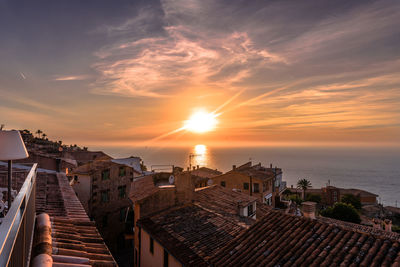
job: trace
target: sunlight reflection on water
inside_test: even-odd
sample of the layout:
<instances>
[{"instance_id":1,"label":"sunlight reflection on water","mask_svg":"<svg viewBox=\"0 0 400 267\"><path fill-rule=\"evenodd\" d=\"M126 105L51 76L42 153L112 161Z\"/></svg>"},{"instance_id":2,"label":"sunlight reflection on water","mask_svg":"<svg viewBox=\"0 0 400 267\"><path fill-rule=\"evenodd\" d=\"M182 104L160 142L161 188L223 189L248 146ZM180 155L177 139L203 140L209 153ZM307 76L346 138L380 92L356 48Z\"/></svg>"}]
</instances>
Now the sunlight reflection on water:
<instances>
[{"instance_id":1,"label":"sunlight reflection on water","mask_svg":"<svg viewBox=\"0 0 400 267\"><path fill-rule=\"evenodd\" d=\"M207 146L202 144L196 144L192 149L189 155L189 165L191 166L195 166L199 165L200 167L207 166L208 163L209 165L208 158L208 153Z\"/></svg>"}]
</instances>

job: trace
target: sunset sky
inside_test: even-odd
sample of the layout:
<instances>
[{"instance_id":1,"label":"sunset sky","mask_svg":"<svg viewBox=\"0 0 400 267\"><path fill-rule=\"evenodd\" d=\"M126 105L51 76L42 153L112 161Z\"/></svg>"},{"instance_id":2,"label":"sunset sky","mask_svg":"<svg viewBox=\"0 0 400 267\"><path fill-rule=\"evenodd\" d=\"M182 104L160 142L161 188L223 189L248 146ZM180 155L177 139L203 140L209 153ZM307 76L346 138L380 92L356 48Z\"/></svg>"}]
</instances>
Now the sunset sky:
<instances>
[{"instance_id":1,"label":"sunset sky","mask_svg":"<svg viewBox=\"0 0 400 267\"><path fill-rule=\"evenodd\" d=\"M42 129L50 138L87 146L96 145L182 145L198 143L217 145L264 145L288 143L400 145L400 1L261 1L172 0L150 1L6 1L0 3L0 124L5 124L7 129ZM191 114L200 109L217 114L218 123L214 131L203 133L191 133L183 130L168 134L182 127Z\"/></svg>"}]
</instances>

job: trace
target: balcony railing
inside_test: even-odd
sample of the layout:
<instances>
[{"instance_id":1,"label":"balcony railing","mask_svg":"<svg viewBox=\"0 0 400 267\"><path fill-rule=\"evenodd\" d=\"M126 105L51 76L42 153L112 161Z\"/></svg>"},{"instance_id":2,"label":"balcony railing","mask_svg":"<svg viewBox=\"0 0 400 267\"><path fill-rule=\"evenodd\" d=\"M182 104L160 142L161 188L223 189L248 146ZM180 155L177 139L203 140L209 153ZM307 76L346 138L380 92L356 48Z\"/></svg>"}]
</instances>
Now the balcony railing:
<instances>
[{"instance_id":1,"label":"balcony railing","mask_svg":"<svg viewBox=\"0 0 400 267\"><path fill-rule=\"evenodd\" d=\"M30 256L33 238L35 219L36 178L37 164L34 164L30 170L23 184L6 215L2 220L0 227L0 266L18 266L25 267L29 266Z\"/></svg>"}]
</instances>

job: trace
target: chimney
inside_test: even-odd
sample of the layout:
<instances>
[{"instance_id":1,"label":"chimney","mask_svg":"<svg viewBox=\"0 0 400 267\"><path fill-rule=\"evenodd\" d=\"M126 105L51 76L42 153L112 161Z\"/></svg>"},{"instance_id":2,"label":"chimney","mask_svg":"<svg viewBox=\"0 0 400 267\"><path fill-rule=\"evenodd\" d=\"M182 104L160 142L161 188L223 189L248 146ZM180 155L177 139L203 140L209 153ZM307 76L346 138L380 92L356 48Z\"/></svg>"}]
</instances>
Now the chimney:
<instances>
[{"instance_id":1,"label":"chimney","mask_svg":"<svg viewBox=\"0 0 400 267\"><path fill-rule=\"evenodd\" d=\"M392 232L392 221L388 219L385 219L384 222L384 230L390 232Z\"/></svg>"},{"instance_id":2,"label":"chimney","mask_svg":"<svg viewBox=\"0 0 400 267\"><path fill-rule=\"evenodd\" d=\"M302 203L302 208L303 216L307 218L313 219L317 218L315 216L316 206L316 202L307 201Z\"/></svg>"},{"instance_id":3,"label":"chimney","mask_svg":"<svg viewBox=\"0 0 400 267\"><path fill-rule=\"evenodd\" d=\"M270 163L270 169L272 169L272 163Z\"/></svg>"},{"instance_id":4,"label":"chimney","mask_svg":"<svg viewBox=\"0 0 400 267\"><path fill-rule=\"evenodd\" d=\"M232 170L235 170L236 169L236 165L233 165L232 168Z\"/></svg>"}]
</instances>

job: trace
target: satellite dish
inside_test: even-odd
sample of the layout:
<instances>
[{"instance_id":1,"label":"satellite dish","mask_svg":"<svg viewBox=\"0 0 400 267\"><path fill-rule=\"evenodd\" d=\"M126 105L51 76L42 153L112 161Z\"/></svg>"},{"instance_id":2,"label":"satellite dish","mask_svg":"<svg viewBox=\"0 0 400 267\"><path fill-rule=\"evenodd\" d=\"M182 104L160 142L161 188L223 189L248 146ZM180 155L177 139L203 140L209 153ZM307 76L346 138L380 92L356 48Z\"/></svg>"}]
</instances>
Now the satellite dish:
<instances>
[{"instance_id":1,"label":"satellite dish","mask_svg":"<svg viewBox=\"0 0 400 267\"><path fill-rule=\"evenodd\" d=\"M213 180L211 179L210 178L207 182L207 186L208 184L209 186L213 184Z\"/></svg>"},{"instance_id":2,"label":"satellite dish","mask_svg":"<svg viewBox=\"0 0 400 267\"><path fill-rule=\"evenodd\" d=\"M169 184L174 184L174 179L175 179L173 175L170 175L169 180Z\"/></svg>"}]
</instances>

